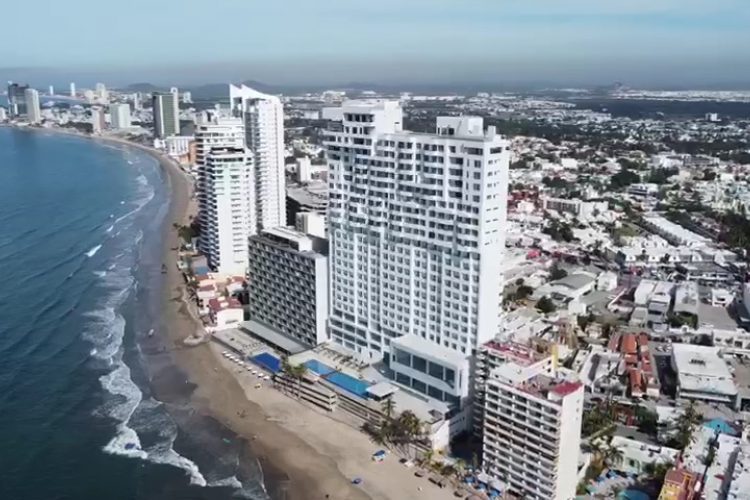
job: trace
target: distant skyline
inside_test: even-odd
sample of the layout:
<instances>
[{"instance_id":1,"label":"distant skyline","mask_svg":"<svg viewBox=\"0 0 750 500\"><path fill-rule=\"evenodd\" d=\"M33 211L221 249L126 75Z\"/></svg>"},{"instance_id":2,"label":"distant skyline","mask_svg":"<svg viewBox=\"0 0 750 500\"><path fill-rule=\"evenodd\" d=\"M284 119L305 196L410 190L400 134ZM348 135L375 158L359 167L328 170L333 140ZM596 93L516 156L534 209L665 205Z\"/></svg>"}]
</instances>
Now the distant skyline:
<instances>
[{"instance_id":1,"label":"distant skyline","mask_svg":"<svg viewBox=\"0 0 750 500\"><path fill-rule=\"evenodd\" d=\"M34 85L59 84L72 78L83 83L99 79L117 86L142 80L160 84L194 84L252 79L278 85L335 84L356 81L395 84L517 83L540 82L580 85L622 82L644 86L749 84L750 80L750 5L747 0L463 0L334 0L261 2L252 0L213 0L209 3L172 0L131 0L125 4L102 0L44 1L43 14L33 17L34 29L30 31L28 23L5 23L0 35L0 77L30 81ZM13 1L3 8L5 19L28 19L28 5Z\"/></svg>"}]
</instances>

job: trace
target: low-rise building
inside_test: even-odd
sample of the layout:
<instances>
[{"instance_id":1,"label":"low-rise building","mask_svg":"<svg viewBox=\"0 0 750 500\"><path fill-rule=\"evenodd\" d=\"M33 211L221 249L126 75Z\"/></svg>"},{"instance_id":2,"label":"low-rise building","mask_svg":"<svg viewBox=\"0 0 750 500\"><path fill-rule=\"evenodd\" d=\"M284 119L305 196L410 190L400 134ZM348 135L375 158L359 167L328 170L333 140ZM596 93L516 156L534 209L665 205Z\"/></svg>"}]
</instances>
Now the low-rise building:
<instances>
[{"instance_id":1,"label":"low-rise building","mask_svg":"<svg viewBox=\"0 0 750 500\"><path fill-rule=\"evenodd\" d=\"M238 300L232 297L219 297L208 300L208 312L209 324L205 325L208 331L217 331L226 329L235 328L244 320L244 311L242 306Z\"/></svg>"},{"instance_id":2,"label":"low-rise building","mask_svg":"<svg viewBox=\"0 0 750 500\"><path fill-rule=\"evenodd\" d=\"M737 404L738 389L726 362L719 354L719 348L687 344L674 343L672 347L672 362L677 378L677 398L723 403L733 407Z\"/></svg>"}]
</instances>

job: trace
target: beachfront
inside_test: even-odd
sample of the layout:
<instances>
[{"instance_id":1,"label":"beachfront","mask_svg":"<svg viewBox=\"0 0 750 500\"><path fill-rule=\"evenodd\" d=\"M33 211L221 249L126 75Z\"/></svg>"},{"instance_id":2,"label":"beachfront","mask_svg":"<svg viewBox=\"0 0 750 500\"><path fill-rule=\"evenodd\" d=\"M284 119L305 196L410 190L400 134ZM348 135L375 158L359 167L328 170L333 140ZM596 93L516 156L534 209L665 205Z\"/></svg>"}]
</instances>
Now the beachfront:
<instances>
[{"instance_id":1,"label":"beachfront","mask_svg":"<svg viewBox=\"0 0 750 500\"><path fill-rule=\"evenodd\" d=\"M212 343L186 348L183 340L198 328L183 302L184 281L177 267L177 253L171 250L179 245L179 235L172 223L187 224L189 220L191 180L170 161L164 161L173 189L169 216L165 222L164 261L167 266L164 302L166 329L173 346L176 361L197 387L191 399L196 410L211 415L247 441L253 455L258 456L264 469L276 476L288 476L277 491L268 492L284 499L402 499L407 498L439 500L453 498L451 489L441 489L424 478L414 477L414 469L400 464L396 456L389 456L381 462L372 461L372 453L380 448L363 433L273 389L270 381L263 381L261 389L256 389L257 377L239 368L221 355L222 348ZM353 478L361 478L361 484L352 484Z\"/></svg>"}]
</instances>

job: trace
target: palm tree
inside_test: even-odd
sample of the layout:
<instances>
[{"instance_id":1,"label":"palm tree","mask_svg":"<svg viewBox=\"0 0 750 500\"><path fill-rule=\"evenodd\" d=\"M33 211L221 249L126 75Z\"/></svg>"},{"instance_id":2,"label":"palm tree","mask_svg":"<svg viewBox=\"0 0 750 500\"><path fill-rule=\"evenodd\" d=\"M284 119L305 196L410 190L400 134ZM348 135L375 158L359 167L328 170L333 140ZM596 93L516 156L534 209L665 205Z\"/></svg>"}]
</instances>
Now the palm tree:
<instances>
[{"instance_id":1,"label":"palm tree","mask_svg":"<svg viewBox=\"0 0 750 500\"><path fill-rule=\"evenodd\" d=\"M391 397L383 401L382 407L382 411L389 421L391 419L395 409L395 403Z\"/></svg>"},{"instance_id":2,"label":"palm tree","mask_svg":"<svg viewBox=\"0 0 750 500\"><path fill-rule=\"evenodd\" d=\"M610 442L604 450L603 455L604 462L611 466L615 466L619 465L622 461L624 456L622 450L615 446Z\"/></svg>"},{"instance_id":3,"label":"palm tree","mask_svg":"<svg viewBox=\"0 0 750 500\"><path fill-rule=\"evenodd\" d=\"M682 450L689 444L696 426L702 421L702 415L695 409L695 401L691 400L685 409L684 413L677 419L677 431L676 440Z\"/></svg>"}]
</instances>

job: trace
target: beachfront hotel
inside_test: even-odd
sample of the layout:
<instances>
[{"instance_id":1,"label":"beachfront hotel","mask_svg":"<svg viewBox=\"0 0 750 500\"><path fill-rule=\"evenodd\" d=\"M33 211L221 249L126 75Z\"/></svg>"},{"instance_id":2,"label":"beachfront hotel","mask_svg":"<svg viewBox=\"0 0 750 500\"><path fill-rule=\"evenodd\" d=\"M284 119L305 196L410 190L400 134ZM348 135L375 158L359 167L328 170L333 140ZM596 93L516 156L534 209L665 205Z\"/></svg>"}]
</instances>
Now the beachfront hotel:
<instances>
[{"instance_id":1,"label":"beachfront hotel","mask_svg":"<svg viewBox=\"0 0 750 500\"><path fill-rule=\"evenodd\" d=\"M347 101L336 113L339 120L326 132L325 143L329 168L330 308L329 329L333 341L357 353L364 361L386 360L400 385L456 407L466 403L469 391L469 359L478 346L496 336L502 281L500 265L504 251L509 157L508 142L495 133L494 126L484 130L482 117L438 117L435 134L403 131L403 111L398 101Z\"/></svg>"},{"instance_id":2,"label":"beachfront hotel","mask_svg":"<svg viewBox=\"0 0 750 500\"><path fill-rule=\"evenodd\" d=\"M508 362L492 370L486 382L483 421L483 468L492 478L500 481L513 492L523 498L543 500L552 499L570 499L575 497L578 478L578 466L584 395L583 385L572 375L557 367L557 357L555 353L550 357L526 366Z\"/></svg>"},{"instance_id":3,"label":"beachfront hotel","mask_svg":"<svg viewBox=\"0 0 750 500\"><path fill-rule=\"evenodd\" d=\"M312 348L328 340L326 325L328 314L328 275L327 240L308 235L288 227L279 227L266 230L249 238L248 305L251 320L246 324L249 330L264 338L288 338L308 347Z\"/></svg>"},{"instance_id":4,"label":"beachfront hotel","mask_svg":"<svg viewBox=\"0 0 750 500\"><path fill-rule=\"evenodd\" d=\"M280 99L276 96L261 93L244 85L240 86L229 85L231 109L234 116L241 118L245 128L246 147L252 152L255 171L255 191L252 199L255 205L257 228L253 235L262 230L286 225L286 194L283 115L283 107Z\"/></svg>"}]
</instances>

